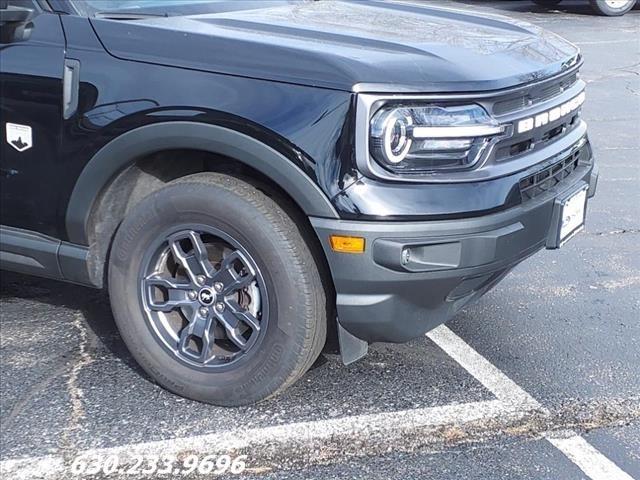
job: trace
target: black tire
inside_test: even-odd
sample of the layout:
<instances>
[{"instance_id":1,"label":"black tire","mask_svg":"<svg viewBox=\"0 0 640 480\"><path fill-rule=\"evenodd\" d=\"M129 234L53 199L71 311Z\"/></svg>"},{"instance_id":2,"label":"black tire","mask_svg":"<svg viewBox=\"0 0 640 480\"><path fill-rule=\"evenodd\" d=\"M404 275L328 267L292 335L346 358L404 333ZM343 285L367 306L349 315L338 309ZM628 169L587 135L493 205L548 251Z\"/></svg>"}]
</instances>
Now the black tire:
<instances>
[{"instance_id":1,"label":"black tire","mask_svg":"<svg viewBox=\"0 0 640 480\"><path fill-rule=\"evenodd\" d=\"M547 8L551 8L556 6L560 4L562 0L533 0L534 3L540 6Z\"/></svg>"},{"instance_id":2,"label":"black tire","mask_svg":"<svg viewBox=\"0 0 640 480\"><path fill-rule=\"evenodd\" d=\"M600 15L607 16L620 16L625 14L635 7L636 3L636 0L628 0L624 3L621 3L619 7L613 6L609 4L604 0L590 0L591 6L596 13Z\"/></svg>"},{"instance_id":3,"label":"black tire","mask_svg":"<svg viewBox=\"0 0 640 480\"><path fill-rule=\"evenodd\" d=\"M225 174L203 173L189 176L171 183L144 199L127 214L114 239L109 262L109 290L114 316L121 335L135 359L157 383L169 390L187 398L223 406L236 406L256 403L279 393L297 380L309 369L320 353L326 338L326 296L314 258L297 224L287 212L290 208L284 200L268 196L249 183ZM263 327L256 332L244 326L250 337L256 334L257 341L245 352L238 347L238 359L228 364L199 365L183 352L205 357L205 349L197 351L199 343L191 351L179 343L175 351L163 341L163 337L157 333L156 312L149 307L147 294L146 259L151 258L169 231L183 231L185 225L196 225L221 231L238 242L256 267L255 285L261 298L261 311L255 316ZM211 327L226 333L225 327L217 325L212 302ZM181 308L166 315L183 315L185 310ZM264 305L268 305L268 321L265 328ZM195 254L197 242L192 244L191 256ZM216 238L204 232L200 238ZM168 240L166 251L174 255ZM213 272L223 271L222 266L215 266ZM227 338L224 344L236 348ZM246 273L242 261L240 273ZM183 265L174 258L175 265Z\"/></svg>"}]
</instances>

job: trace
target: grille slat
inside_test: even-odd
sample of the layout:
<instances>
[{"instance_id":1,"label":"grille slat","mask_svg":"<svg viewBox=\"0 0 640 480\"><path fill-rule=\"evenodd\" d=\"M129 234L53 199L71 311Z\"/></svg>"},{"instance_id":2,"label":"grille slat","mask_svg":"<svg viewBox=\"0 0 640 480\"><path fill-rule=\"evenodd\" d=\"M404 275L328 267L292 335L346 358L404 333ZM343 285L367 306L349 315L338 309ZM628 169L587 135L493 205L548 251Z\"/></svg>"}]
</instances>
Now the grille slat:
<instances>
[{"instance_id":1,"label":"grille slat","mask_svg":"<svg viewBox=\"0 0 640 480\"><path fill-rule=\"evenodd\" d=\"M579 165L580 150L577 150L566 158L546 167L541 170L526 177L520 180L520 190L523 201L530 200L544 193L557 185L573 173Z\"/></svg>"},{"instance_id":2,"label":"grille slat","mask_svg":"<svg viewBox=\"0 0 640 480\"><path fill-rule=\"evenodd\" d=\"M522 139L508 138L499 142L496 147L494 158L497 162L507 161L519 155L526 153L535 148L541 148L547 145L549 142L557 140L571 132L576 125L580 115L579 113L571 117L560 120L558 124L554 126L547 127L547 130L541 129L541 131L532 133L531 137Z\"/></svg>"},{"instance_id":3,"label":"grille slat","mask_svg":"<svg viewBox=\"0 0 640 480\"><path fill-rule=\"evenodd\" d=\"M528 92L524 94L521 93L514 97L498 101L493 104L492 110L495 115L502 115L529 108L538 104L549 100L559 95L573 86L578 80L578 74L574 72L551 85L546 85L532 89Z\"/></svg>"},{"instance_id":4,"label":"grille slat","mask_svg":"<svg viewBox=\"0 0 640 480\"><path fill-rule=\"evenodd\" d=\"M531 131L520 133L516 130L519 121L529 118L548 111L563 104L579 94L584 86L580 80L578 70L573 70L561 76L548 79L532 86L525 87L518 91L498 96L490 102L484 104L496 117L500 122L514 124L514 133L497 141L490 155L489 162L496 163L507 162L543 148L569 134L578 126L581 108L571 115L563 115L558 119L541 126L537 126ZM542 108L543 103L549 104Z\"/></svg>"}]
</instances>

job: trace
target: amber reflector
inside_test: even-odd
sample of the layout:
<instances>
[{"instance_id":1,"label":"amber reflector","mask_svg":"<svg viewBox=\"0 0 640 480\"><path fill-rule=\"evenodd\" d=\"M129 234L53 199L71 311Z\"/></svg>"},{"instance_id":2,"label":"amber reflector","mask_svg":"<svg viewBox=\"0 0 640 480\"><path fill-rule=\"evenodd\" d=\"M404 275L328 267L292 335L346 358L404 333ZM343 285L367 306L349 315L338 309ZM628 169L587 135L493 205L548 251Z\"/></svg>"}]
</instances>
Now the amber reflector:
<instances>
[{"instance_id":1,"label":"amber reflector","mask_svg":"<svg viewBox=\"0 0 640 480\"><path fill-rule=\"evenodd\" d=\"M336 235L330 235L330 241L332 250L342 253L364 253L365 249L365 239L361 237L342 236Z\"/></svg>"}]
</instances>

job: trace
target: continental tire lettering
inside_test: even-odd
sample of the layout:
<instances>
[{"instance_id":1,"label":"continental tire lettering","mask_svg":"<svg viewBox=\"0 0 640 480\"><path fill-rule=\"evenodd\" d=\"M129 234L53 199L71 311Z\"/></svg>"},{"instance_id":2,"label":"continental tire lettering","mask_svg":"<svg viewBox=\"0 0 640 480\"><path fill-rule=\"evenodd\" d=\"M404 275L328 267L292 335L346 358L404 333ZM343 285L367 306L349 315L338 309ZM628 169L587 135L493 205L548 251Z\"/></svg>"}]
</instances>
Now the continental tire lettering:
<instances>
[{"instance_id":1,"label":"continental tire lettering","mask_svg":"<svg viewBox=\"0 0 640 480\"><path fill-rule=\"evenodd\" d=\"M124 232L125 234L121 244L121 248L117 251L117 259L120 264L127 261L126 260L127 251L134 248L136 240L139 236L140 232L144 230L153 218L147 218L144 222L129 228Z\"/></svg>"},{"instance_id":2,"label":"continental tire lettering","mask_svg":"<svg viewBox=\"0 0 640 480\"><path fill-rule=\"evenodd\" d=\"M152 372L154 377L158 380L158 382L169 386L174 391L179 392L184 391L185 388L184 385L176 383L172 381L167 377L159 370L155 367L149 366L149 370Z\"/></svg>"},{"instance_id":3,"label":"continental tire lettering","mask_svg":"<svg viewBox=\"0 0 640 480\"><path fill-rule=\"evenodd\" d=\"M234 389L234 394L240 394L250 386L256 384L262 384L265 378L270 377L269 372L272 371L272 367L279 364L283 355L284 350L284 346L280 344L276 344L271 349L268 358L264 361L262 366L255 375L242 385Z\"/></svg>"}]
</instances>

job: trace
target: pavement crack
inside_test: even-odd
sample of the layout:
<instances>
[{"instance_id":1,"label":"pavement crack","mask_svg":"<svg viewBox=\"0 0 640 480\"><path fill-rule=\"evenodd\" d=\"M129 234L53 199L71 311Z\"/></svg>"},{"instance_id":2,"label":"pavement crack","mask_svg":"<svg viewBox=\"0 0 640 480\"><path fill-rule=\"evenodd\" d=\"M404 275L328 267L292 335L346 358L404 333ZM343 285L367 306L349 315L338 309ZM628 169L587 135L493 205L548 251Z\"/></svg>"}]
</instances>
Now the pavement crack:
<instances>
[{"instance_id":1,"label":"pavement crack","mask_svg":"<svg viewBox=\"0 0 640 480\"><path fill-rule=\"evenodd\" d=\"M597 82L623 76L626 74L637 76L640 76L640 71L635 70L640 64L640 63L635 63L633 64L609 69L608 72L600 75L593 75L595 76L586 75L583 77L587 83Z\"/></svg>"},{"instance_id":2,"label":"pavement crack","mask_svg":"<svg viewBox=\"0 0 640 480\"><path fill-rule=\"evenodd\" d=\"M3 420L3 429L6 431L24 411L31 401L35 398L47 388L51 382L69 370L69 365L65 361L65 364L56 368L47 378L33 386L24 397L20 399L7 416L7 418Z\"/></svg>"},{"instance_id":3,"label":"pavement crack","mask_svg":"<svg viewBox=\"0 0 640 480\"><path fill-rule=\"evenodd\" d=\"M589 233L590 234L596 236L608 236L613 235L632 234L636 234L640 233L640 229L614 229L614 230Z\"/></svg>"},{"instance_id":4,"label":"pavement crack","mask_svg":"<svg viewBox=\"0 0 640 480\"><path fill-rule=\"evenodd\" d=\"M84 394L79 382L79 377L82 370L95 361L90 352L92 347L95 342L95 337L90 336L86 326L84 317L78 312L74 317L73 325L78 331L79 344L76 359L68 375L66 383L67 391L70 398L71 408L71 412L69 420L62 436L61 447L63 451L67 451L72 450L71 434L75 431L81 428L83 420L86 416L83 399Z\"/></svg>"},{"instance_id":5,"label":"pavement crack","mask_svg":"<svg viewBox=\"0 0 640 480\"><path fill-rule=\"evenodd\" d=\"M638 62L631 65L614 69L635 75L640 76L640 62Z\"/></svg>"},{"instance_id":6,"label":"pavement crack","mask_svg":"<svg viewBox=\"0 0 640 480\"><path fill-rule=\"evenodd\" d=\"M626 398L586 402L568 401L552 409L543 408L533 409L523 414L513 412L490 418L464 423L455 422L431 428L389 428L378 431L372 426L366 430L366 435L355 435L335 436L277 445L277 443L262 445L261 455L255 455L256 449L249 448L236 454L252 452L252 464L271 471L290 470L315 464L331 464L353 458L384 455L392 451L397 453L436 452L447 450L457 446L471 446L485 444L493 439L509 437L525 440L536 440L560 435L564 432L572 430L581 434L602 428L627 425L640 421L640 398Z\"/></svg>"}]
</instances>

